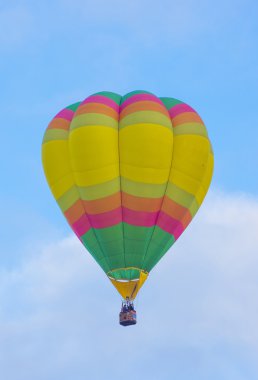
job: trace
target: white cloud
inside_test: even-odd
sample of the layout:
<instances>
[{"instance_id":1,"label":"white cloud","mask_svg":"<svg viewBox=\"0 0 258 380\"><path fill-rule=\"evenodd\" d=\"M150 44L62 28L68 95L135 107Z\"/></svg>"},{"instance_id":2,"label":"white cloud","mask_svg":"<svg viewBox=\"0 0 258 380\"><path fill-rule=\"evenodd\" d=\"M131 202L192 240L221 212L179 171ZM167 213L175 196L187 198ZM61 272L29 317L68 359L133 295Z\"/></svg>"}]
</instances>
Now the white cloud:
<instances>
[{"instance_id":1,"label":"white cloud","mask_svg":"<svg viewBox=\"0 0 258 380\"><path fill-rule=\"evenodd\" d=\"M258 236L258 201L243 195L229 195L218 193L209 196L199 214L185 233L152 273L136 302L140 321L137 326L125 329L119 326L117 320L120 304L119 297L102 272L76 239L71 237L44 247L35 249L33 256L29 254L23 265L12 271L2 271L0 275L0 364L4 380L40 379L98 379L109 378L126 380L130 378L167 379L175 378L186 379L256 379L258 375L256 360L258 352L258 331L257 327L258 303L258 260L257 256Z\"/></svg>"}]
</instances>

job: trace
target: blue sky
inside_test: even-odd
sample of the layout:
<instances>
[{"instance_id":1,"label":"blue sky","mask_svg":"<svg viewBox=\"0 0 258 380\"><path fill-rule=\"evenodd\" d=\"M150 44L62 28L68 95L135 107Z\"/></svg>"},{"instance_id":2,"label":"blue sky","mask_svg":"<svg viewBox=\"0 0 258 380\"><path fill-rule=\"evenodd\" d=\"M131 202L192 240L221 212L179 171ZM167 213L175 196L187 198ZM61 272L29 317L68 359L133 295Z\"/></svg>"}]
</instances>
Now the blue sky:
<instances>
[{"instance_id":1,"label":"blue sky","mask_svg":"<svg viewBox=\"0 0 258 380\"><path fill-rule=\"evenodd\" d=\"M256 1L151 1L57 0L40 2L19 0L0 3L0 45L2 140L0 167L2 175L1 197L0 282L0 362L7 380L53 379L118 378L128 362L136 372L136 378L171 379L219 379L250 380L258 378L257 353L257 311L258 273L257 269L258 185L257 173L258 157L257 107L258 85L258 6ZM198 111L206 123L215 152L215 170L210 194L193 224L173 248L174 254L164 259L142 291L138 305L142 318L135 329L120 330L116 323L119 299L91 258L82 254L83 250L72 236L48 189L41 166L41 140L48 122L63 107L102 89L124 94L135 89L149 90L159 96L170 96L186 101ZM155 298L159 312L152 316L150 302ZM107 320L104 325L100 316L102 301ZM124 380L131 378L131 374L124 374ZM98 366L101 357L104 366ZM167 307L169 316L162 311Z\"/></svg>"}]
</instances>

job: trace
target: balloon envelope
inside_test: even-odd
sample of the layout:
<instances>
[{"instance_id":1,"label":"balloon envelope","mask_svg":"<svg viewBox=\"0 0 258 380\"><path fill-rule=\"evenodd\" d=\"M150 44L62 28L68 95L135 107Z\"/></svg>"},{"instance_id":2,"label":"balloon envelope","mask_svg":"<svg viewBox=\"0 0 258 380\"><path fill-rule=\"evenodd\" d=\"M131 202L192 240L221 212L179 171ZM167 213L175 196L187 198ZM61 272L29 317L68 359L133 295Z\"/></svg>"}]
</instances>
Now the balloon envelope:
<instances>
[{"instance_id":1,"label":"balloon envelope","mask_svg":"<svg viewBox=\"0 0 258 380\"><path fill-rule=\"evenodd\" d=\"M83 101L70 105L57 114L50 123L45 133L42 148L42 157L45 174L51 190L58 204L71 227L86 248L92 255L124 298L134 298L151 270L179 237L191 221L203 201L211 180L213 169L213 156L212 149L204 123L198 114L188 105L174 98L159 98L147 91L135 91L123 96L109 92L101 92L90 96Z\"/></svg>"}]
</instances>

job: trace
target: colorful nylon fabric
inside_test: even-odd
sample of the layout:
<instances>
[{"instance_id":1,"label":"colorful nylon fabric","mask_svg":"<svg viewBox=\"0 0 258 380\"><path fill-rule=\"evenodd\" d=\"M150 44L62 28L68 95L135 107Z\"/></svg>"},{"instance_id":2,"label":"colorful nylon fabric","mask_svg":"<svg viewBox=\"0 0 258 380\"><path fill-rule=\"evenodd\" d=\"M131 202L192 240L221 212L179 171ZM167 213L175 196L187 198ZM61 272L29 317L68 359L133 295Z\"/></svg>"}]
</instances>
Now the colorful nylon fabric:
<instances>
[{"instance_id":1,"label":"colorful nylon fabric","mask_svg":"<svg viewBox=\"0 0 258 380\"><path fill-rule=\"evenodd\" d=\"M176 99L170 98L159 98L147 91L135 91L123 96L109 92L101 92L90 96L83 101L70 105L57 114L50 123L44 135L42 150L42 159L47 180L55 198L72 229L111 280L123 297L134 298L151 270L179 237L191 221L201 204L209 187L213 170L213 152L204 123L197 113L188 105Z\"/></svg>"}]
</instances>

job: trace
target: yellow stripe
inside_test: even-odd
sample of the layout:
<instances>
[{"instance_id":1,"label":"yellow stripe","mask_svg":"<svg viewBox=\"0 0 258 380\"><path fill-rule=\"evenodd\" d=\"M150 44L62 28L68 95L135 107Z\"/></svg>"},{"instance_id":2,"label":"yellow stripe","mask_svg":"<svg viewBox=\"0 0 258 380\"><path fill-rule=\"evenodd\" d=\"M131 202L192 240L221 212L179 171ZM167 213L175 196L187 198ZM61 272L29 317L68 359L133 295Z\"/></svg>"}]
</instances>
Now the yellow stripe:
<instances>
[{"instance_id":1,"label":"yellow stripe","mask_svg":"<svg viewBox=\"0 0 258 380\"><path fill-rule=\"evenodd\" d=\"M60 179L55 183L52 185L50 185L51 190L56 200L66 193L67 189L68 190L73 186L74 186L75 181L74 180L73 174L70 172L65 176Z\"/></svg>"},{"instance_id":2,"label":"yellow stripe","mask_svg":"<svg viewBox=\"0 0 258 380\"><path fill-rule=\"evenodd\" d=\"M150 123L142 124L138 124L132 125L122 129L119 136L120 156L121 175L126 178L133 181L157 184L161 184L167 181L168 179L171 164L173 144L173 135L172 131L159 125Z\"/></svg>"},{"instance_id":3,"label":"yellow stripe","mask_svg":"<svg viewBox=\"0 0 258 380\"><path fill-rule=\"evenodd\" d=\"M206 170L206 168L210 151L210 144L208 139L202 136L194 135L181 135L179 136L175 136L174 141L174 146L172 170L171 171L169 181L173 183L180 188L194 195L196 194L203 180Z\"/></svg>"},{"instance_id":4,"label":"yellow stripe","mask_svg":"<svg viewBox=\"0 0 258 380\"><path fill-rule=\"evenodd\" d=\"M47 178L50 185L56 182L63 177L69 173L69 163L68 146L67 141L63 140L59 140L55 141L51 141L46 143L42 146L42 158L44 166L45 173Z\"/></svg>"},{"instance_id":5,"label":"yellow stripe","mask_svg":"<svg viewBox=\"0 0 258 380\"><path fill-rule=\"evenodd\" d=\"M211 154L210 152L205 174L202 180L202 183L197 193L196 194L196 199L199 204L200 205L201 205L210 185L211 180L212 178L214 162L214 157L212 153Z\"/></svg>"},{"instance_id":6,"label":"yellow stripe","mask_svg":"<svg viewBox=\"0 0 258 380\"><path fill-rule=\"evenodd\" d=\"M112 128L107 128L104 126L99 126L95 125L76 129L70 133L69 146L71 157L71 167L74 173L75 182L79 186L91 186L112 180L119 176L119 166L118 143L118 131Z\"/></svg>"},{"instance_id":7,"label":"yellow stripe","mask_svg":"<svg viewBox=\"0 0 258 380\"><path fill-rule=\"evenodd\" d=\"M165 181L167 184L169 173L169 169L156 169L148 168L133 166L122 164L120 164L120 168L121 174L123 178L128 179L132 181L141 182L152 185L153 184L157 184L162 185Z\"/></svg>"},{"instance_id":8,"label":"yellow stripe","mask_svg":"<svg viewBox=\"0 0 258 380\"><path fill-rule=\"evenodd\" d=\"M169 181L177 186L182 189L195 196L195 195L198 190L200 185L200 181L197 181L191 177L173 168L173 169L171 172L170 179Z\"/></svg>"},{"instance_id":9,"label":"yellow stripe","mask_svg":"<svg viewBox=\"0 0 258 380\"><path fill-rule=\"evenodd\" d=\"M93 170L89 171L89 170L81 172L73 172L76 184L79 186L83 187L96 185L104 183L109 181L114 180L119 176L119 164L117 163Z\"/></svg>"},{"instance_id":10,"label":"yellow stripe","mask_svg":"<svg viewBox=\"0 0 258 380\"><path fill-rule=\"evenodd\" d=\"M74 185L74 181L72 173L70 167L69 158L68 145L67 141L63 140L57 140L53 141L46 142L42 147L42 158L45 174L52 192L56 199L63 195L66 191Z\"/></svg>"}]
</instances>

